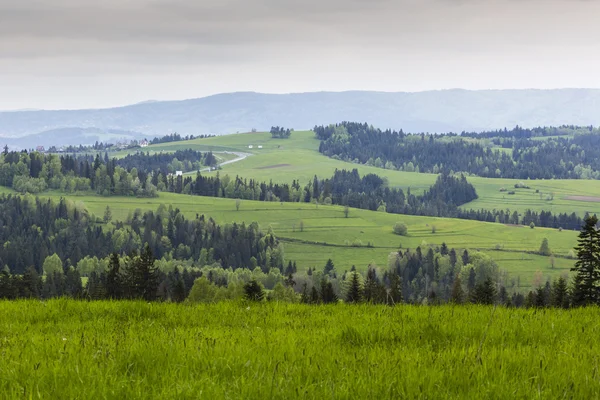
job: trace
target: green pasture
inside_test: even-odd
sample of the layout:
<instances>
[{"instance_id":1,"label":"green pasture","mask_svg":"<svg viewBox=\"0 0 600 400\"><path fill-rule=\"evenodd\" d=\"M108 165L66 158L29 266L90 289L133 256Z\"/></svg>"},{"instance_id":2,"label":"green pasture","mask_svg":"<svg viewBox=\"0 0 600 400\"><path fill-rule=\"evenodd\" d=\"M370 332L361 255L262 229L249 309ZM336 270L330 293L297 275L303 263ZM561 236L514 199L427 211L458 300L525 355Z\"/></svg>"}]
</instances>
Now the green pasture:
<instances>
[{"instance_id":1,"label":"green pasture","mask_svg":"<svg viewBox=\"0 0 600 400\"><path fill-rule=\"evenodd\" d=\"M318 152L319 142L311 131L297 131L288 139L272 139L270 133L255 133L227 135L210 138L164 144L148 147L166 151L178 148L192 148L200 150L213 150L242 151L253 155L241 161L224 166L220 174L236 175L266 181L290 183L295 179L305 184L316 175L320 177L330 177L336 169L348 169L357 168L361 174L374 173L386 178L391 186L411 189L412 193L420 193L434 183L437 176L432 174L404 172L354 164L326 157ZM581 216L587 212L600 214L600 181L584 180L528 180L467 177L475 187L480 199L464 205L464 208L505 209L522 212L528 209L539 211L545 210L560 213L576 213ZM598 201L585 201L568 199L573 196L598 197ZM532 189L515 189L514 185L523 182ZM514 191L515 195L509 195L508 191ZM257 145L262 145L263 149L257 149ZM253 149L248 149L248 145L253 145ZM549 195L553 200L546 200ZM500 192L504 188L507 192Z\"/></svg>"},{"instance_id":2,"label":"green pasture","mask_svg":"<svg viewBox=\"0 0 600 400\"><path fill-rule=\"evenodd\" d=\"M0 392L3 399L41 398L74 399L368 399L434 398L439 399L559 399L598 399L600 387L596 369L600 348L600 327L597 323L598 308L533 310L449 305L440 307L347 305L314 306L278 303L222 303L211 305L185 305L171 303L119 302L90 302L60 299L47 301L0 301L0 372Z\"/></svg>"},{"instance_id":3,"label":"green pasture","mask_svg":"<svg viewBox=\"0 0 600 400\"><path fill-rule=\"evenodd\" d=\"M297 261L300 268L323 267L328 258L332 258L338 270L349 270L353 264L363 272L370 263L386 267L389 253L401 248L413 249L419 246L438 246L444 243L459 250L465 249L478 250L491 255L501 269L506 270L515 280L518 276L521 287L529 289L538 270L544 276L544 280L568 273L574 261L565 258L575 245L578 232L571 231L506 225L467 220L401 215L355 209L351 209L346 219L342 207L297 203L281 203L241 200L240 211L236 211L235 199L226 199L163 193L158 198L142 199L130 197L66 196L56 193L47 194L56 200L62 197L67 197L97 216L102 216L107 205L111 208L113 220L124 220L138 208L144 211L157 209L160 204L180 209L187 217L194 217L198 214L211 217L221 224L237 222L258 222L264 230L271 226L278 237L285 242L285 254L287 259ZM538 251L543 238L549 239L550 248L555 255L553 268L549 258L528 253ZM393 235L392 227L398 220L408 225L408 236Z\"/></svg>"}]
</instances>

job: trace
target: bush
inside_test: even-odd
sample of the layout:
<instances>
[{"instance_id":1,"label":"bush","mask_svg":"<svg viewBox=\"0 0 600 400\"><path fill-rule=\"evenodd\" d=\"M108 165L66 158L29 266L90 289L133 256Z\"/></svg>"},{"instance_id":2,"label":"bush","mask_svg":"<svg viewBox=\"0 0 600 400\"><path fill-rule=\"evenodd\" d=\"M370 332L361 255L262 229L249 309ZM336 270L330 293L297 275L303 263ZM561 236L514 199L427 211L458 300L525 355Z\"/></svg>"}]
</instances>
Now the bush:
<instances>
[{"instance_id":1,"label":"bush","mask_svg":"<svg viewBox=\"0 0 600 400\"><path fill-rule=\"evenodd\" d=\"M515 193L515 191L509 191L508 194L510 195L514 195Z\"/></svg>"},{"instance_id":2,"label":"bush","mask_svg":"<svg viewBox=\"0 0 600 400\"><path fill-rule=\"evenodd\" d=\"M535 227L535 226L534 222L531 222L529 226L530 226L531 229L534 229Z\"/></svg>"},{"instance_id":3,"label":"bush","mask_svg":"<svg viewBox=\"0 0 600 400\"><path fill-rule=\"evenodd\" d=\"M399 222L398 222L394 225L393 230L393 232L398 235L405 236L407 235L408 231L406 224Z\"/></svg>"}]
</instances>

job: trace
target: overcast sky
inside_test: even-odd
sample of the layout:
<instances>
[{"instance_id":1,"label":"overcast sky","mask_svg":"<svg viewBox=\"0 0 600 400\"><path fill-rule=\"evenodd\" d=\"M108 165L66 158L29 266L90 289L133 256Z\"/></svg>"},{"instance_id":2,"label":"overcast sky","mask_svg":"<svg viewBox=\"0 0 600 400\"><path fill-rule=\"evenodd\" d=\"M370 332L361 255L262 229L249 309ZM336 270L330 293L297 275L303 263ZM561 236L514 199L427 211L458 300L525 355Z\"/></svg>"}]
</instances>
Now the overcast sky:
<instances>
[{"instance_id":1,"label":"overcast sky","mask_svg":"<svg viewBox=\"0 0 600 400\"><path fill-rule=\"evenodd\" d=\"M152 99L184 99L231 91L255 91L273 93L356 90L411 91L452 88L474 89L600 87L600 0L174 0L0 0L0 110L30 108L80 108L122 105Z\"/></svg>"}]
</instances>

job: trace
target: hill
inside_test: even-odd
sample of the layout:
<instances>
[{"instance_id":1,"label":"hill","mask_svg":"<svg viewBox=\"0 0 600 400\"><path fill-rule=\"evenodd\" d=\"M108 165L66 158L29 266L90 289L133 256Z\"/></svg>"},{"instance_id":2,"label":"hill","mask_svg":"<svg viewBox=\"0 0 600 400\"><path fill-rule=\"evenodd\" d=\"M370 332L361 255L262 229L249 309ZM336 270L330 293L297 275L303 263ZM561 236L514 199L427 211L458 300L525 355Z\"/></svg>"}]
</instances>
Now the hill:
<instances>
[{"instance_id":1,"label":"hill","mask_svg":"<svg viewBox=\"0 0 600 400\"><path fill-rule=\"evenodd\" d=\"M295 131L289 139L273 139L269 133L237 134L152 145L145 149L149 151L173 151L191 148L198 151L231 152L245 152L253 155L237 162L224 165L220 173L266 181L281 183L289 183L297 179L304 185L316 175L321 178L331 177L336 169L350 169L357 168L361 175L372 173L386 178L391 186L406 189L410 188L413 193L420 193L434 183L437 175L433 174L398 171L351 163L324 156L318 152L319 142L312 131ZM555 213L568 213L575 212L582 217L587 212L600 214L600 181L579 179L575 180L564 179L534 180L526 181L530 189L517 189L513 187L522 181L515 179L488 178L471 176L467 180L475 186L480 198L462 207L468 209L507 209L522 212L528 209L539 211L545 210ZM510 195L501 190L508 187L514 194ZM546 200L547 194L552 194L552 200ZM116 153L117 157L125 153ZM247 147L253 145L252 150Z\"/></svg>"},{"instance_id":2,"label":"hill","mask_svg":"<svg viewBox=\"0 0 600 400\"><path fill-rule=\"evenodd\" d=\"M115 129L108 129L69 127L48 130L43 132L23 137L15 137L0 139L2 145L6 144L10 147L23 148L34 148L38 146L43 146L47 148L51 146L66 146L71 145L75 146L82 145L91 145L97 142L115 142L121 140L139 140L145 136L137 132L123 131Z\"/></svg>"},{"instance_id":3,"label":"hill","mask_svg":"<svg viewBox=\"0 0 600 400\"><path fill-rule=\"evenodd\" d=\"M494 90L480 91L452 90L409 93L359 92L329 92L286 94L234 93L216 95L203 98L178 101L156 101L109 109L0 112L0 136L15 137L31 135L59 128L72 127L139 132L148 136L156 136L175 131L181 134L226 133L256 129L267 130L273 125L306 129L318 124L326 124L345 120L366 121L382 128L391 128L414 132L454 132L496 129L518 125L526 127L567 124L598 125L600 121L597 111L600 100L600 89L560 89L556 90ZM54 135L57 144L62 144L61 135ZM36 143L25 142L30 147Z\"/></svg>"}]
</instances>

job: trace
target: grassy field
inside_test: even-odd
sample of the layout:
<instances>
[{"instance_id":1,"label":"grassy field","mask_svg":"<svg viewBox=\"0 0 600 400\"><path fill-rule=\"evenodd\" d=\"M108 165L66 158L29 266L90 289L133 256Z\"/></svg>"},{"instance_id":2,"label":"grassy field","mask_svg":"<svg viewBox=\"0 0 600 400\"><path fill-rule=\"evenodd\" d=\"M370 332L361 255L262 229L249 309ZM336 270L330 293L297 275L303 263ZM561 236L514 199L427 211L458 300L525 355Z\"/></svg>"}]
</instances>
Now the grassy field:
<instances>
[{"instance_id":1,"label":"grassy field","mask_svg":"<svg viewBox=\"0 0 600 400\"><path fill-rule=\"evenodd\" d=\"M577 232L540 228L519 227L465 220L389 214L365 210L351 209L348 218L344 218L343 207L301 203L276 203L243 200L240 209L236 211L235 200L163 193L158 198L142 199L130 197L66 196L56 193L48 195L56 200L63 196L78 202L94 214L102 216L107 204L111 209L114 220L123 220L137 208L144 210L156 210L160 204L171 205L190 217L201 214L212 217L219 223L246 222L256 221L265 229L271 225L277 236L284 240L286 258L297 261L301 269L312 267L322 268L328 258L333 258L339 271L348 270L354 265L363 272L370 263L385 267L389 253L401 247L413 249L420 245L440 245L444 242L450 247L485 251L496 260L500 268L505 270L515 279L519 277L521 288L529 289L537 271L541 271L544 279L567 273L573 265L573 260L564 258L576 244ZM553 269L548 257L525 253L538 251L543 238L548 238L551 250L557 255ZM398 220L407 224L409 235L404 237L392 234L392 227ZM352 247L347 244L359 240L363 247ZM304 231L300 232L300 220L304 225ZM436 227L436 233L432 234L432 226ZM373 247L367 247L370 242Z\"/></svg>"},{"instance_id":2,"label":"grassy field","mask_svg":"<svg viewBox=\"0 0 600 400\"><path fill-rule=\"evenodd\" d=\"M217 137L149 146L148 150L161 151L174 151L178 149L192 148L197 150L230 151L241 151L254 154L244 160L224 166L220 173L234 175L266 181L290 183L295 179L304 184L316 175L320 177L330 177L336 169L357 168L361 174L374 173L387 178L391 186L409 188L415 193L420 193L435 182L437 175L388 170L349 163L325 157L318 152L319 141L314 137L314 132L293 132L289 139L272 139L270 133L256 133L225 135ZM575 212L582 216L587 212L600 214L600 181L580 180L529 180L524 182L532 189L514 189L514 185L522 181L513 179L497 179L474 177L469 177L469 181L474 185L480 198L464 206L466 208L504 209L509 208L520 212L530 209L538 211L547 210L554 212ZM597 201L583 201L572 199L573 196L582 196L595 197ZM499 192L503 188L516 191L515 195L509 195L505 192ZM547 196L553 194L553 200L546 200ZM251 144L254 149L248 149ZM258 149L258 144L264 148Z\"/></svg>"},{"instance_id":3,"label":"grassy field","mask_svg":"<svg viewBox=\"0 0 600 400\"><path fill-rule=\"evenodd\" d=\"M591 399L600 395L597 365L600 348L600 327L597 323L598 309L550 310L496 309L480 306L441 307L344 305L316 306L271 303L265 304L226 303L192 306L165 303L121 302L81 302L64 300L0 302L0 392L3 398L118 399L284 399L362 398L381 399L415 398L458 399L554 398Z\"/></svg>"}]
</instances>

